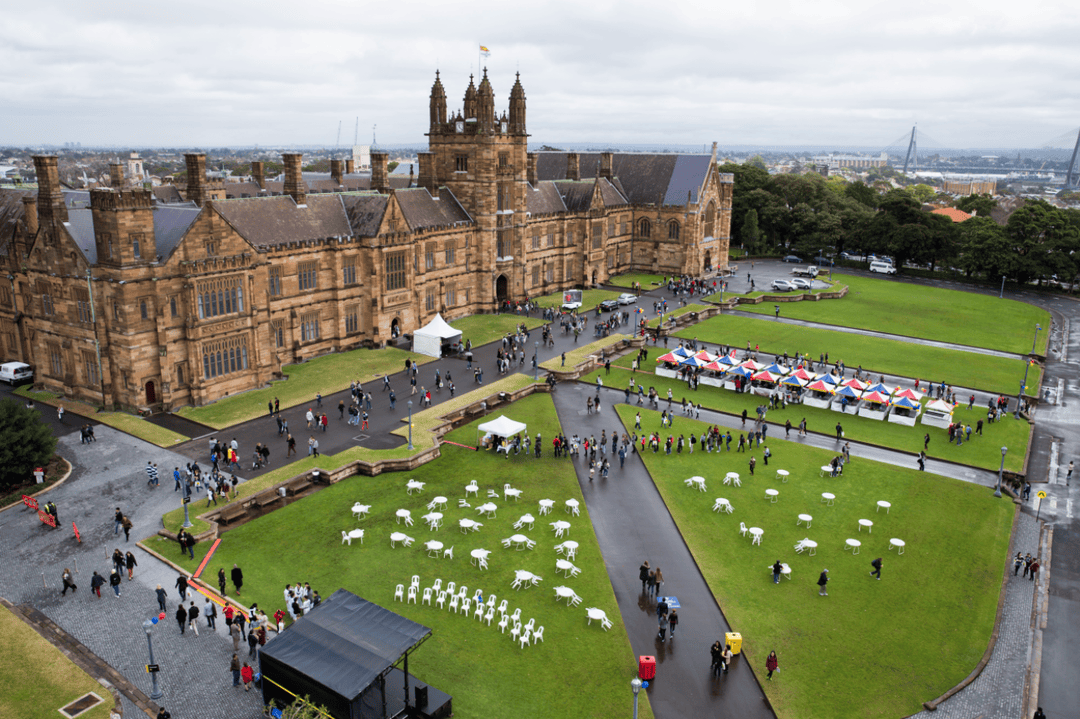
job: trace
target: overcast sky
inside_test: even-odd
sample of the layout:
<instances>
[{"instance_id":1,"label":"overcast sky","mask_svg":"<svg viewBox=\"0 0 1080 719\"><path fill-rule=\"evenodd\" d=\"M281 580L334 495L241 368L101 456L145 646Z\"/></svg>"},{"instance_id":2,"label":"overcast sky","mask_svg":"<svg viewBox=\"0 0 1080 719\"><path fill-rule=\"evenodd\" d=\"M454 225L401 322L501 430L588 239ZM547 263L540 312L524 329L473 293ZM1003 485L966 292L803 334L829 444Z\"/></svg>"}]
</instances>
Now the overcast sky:
<instances>
[{"instance_id":1,"label":"overcast sky","mask_svg":"<svg viewBox=\"0 0 1080 719\"><path fill-rule=\"evenodd\" d=\"M428 121L428 97L436 68L441 70L451 112L460 108L470 72L477 72L479 43L492 51L486 61L501 114L518 70L528 98L528 126L532 143L614 143L890 145L918 122L924 147L1006 147L1071 146L1080 118L1080 11L1076 2L882 2L848 1L573 2L373 2L190 0L183 2L38 0L5 4L0 41L0 144L64 143L206 147L229 145L335 145L340 121L342 146L352 144L357 117L361 144L370 141L374 124L380 144L423 143Z\"/></svg>"}]
</instances>

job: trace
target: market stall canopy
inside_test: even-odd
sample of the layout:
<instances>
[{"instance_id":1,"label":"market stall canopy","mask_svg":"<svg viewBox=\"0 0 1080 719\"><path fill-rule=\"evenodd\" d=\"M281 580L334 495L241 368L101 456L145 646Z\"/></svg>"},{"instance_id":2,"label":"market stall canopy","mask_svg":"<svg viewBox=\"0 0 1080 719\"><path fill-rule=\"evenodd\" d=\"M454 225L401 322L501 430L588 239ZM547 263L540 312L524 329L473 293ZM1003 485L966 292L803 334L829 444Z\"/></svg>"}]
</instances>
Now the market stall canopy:
<instances>
[{"instance_id":1,"label":"market stall canopy","mask_svg":"<svg viewBox=\"0 0 1080 719\"><path fill-rule=\"evenodd\" d=\"M890 388L881 383L877 383L865 389L868 392L879 392L888 395L892 395L897 388Z\"/></svg>"},{"instance_id":2,"label":"market stall canopy","mask_svg":"<svg viewBox=\"0 0 1080 719\"><path fill-rule=\"evenodd\" d=\"M833 385L823 380L818 380L808 385L807 389L814 391L827 393L831 394L835 393L835 389Z\"/></svg>"},{"instance_id":3,"label":"market stall canopy","mask_svg":"<svg viewBox=\"0 0 1080 719\"><path fill-rule=\"evenodd\" d=\"M857 399L861 396L862 393L850 386L845 386L836 391L837 396L846 397Z\"/></svg>"},{"instance_id":4,"label":"market stall canopy","mask_svg":"<svg viewBox=\"0 0 1080 719\"><path fill-rule=\"evenodd\" d=\"M415 331L413 335L413 352L435 357L441 357L443 343L449 341L459 341L463 332L453 328L442 319L441 314L437 314L430 322L422 328Z\"/></svg>"},{"instance_id":5,"label":"market stall canopy","mask_svg":"<svg viewBox=\"0 0 1080 719\"><path fill-rule=\"evenodd\" d=\"M865 402L881 404L889 404L890 401L889 396L879 392L868 392L861 397Z\"/></svg>"},{"instance_id":6,"label":"market stall canopy","mask_svg":"<svg viewBox=\"0 0 1080 719\"><path fill-rule=\"evenodd\" d=\"M921 400L922 396L921 394L909 388L900 390L895 394L896 398L903 398L918 402Z\"/></svg>"},{"instance_id":7,"label":"market stall canopy","mask_svg":"<svg viewBox=\"0 0 1080 719\"><path fill-rule=\"evenodd\" d=\"M703 366L704 369L722 373L727 371L729 367L722 364L718 361L713 361L708 363Z\"/></svg>"},{"instance_id":8,"label":"market stall canopy","mask_svg":"<svg viewBox=\"0 0 1080 719\"><path fill-rule=\"evenodd\" d=\"M685 358L681 355L678 355L673 352L671 352L657 358L656 362L674 363L678 363Z\"/></svg>"},{"instance_id":9,"label":"market stall canopy","mask_svg":"<svg viewBox=\"0 0 1080 719\"><path fill-rule=\"evenodd\" d=\"M732 368L729 372L730 374L737 375L741 376L745 378L752 376L754 373L753 371L747 368L742 366Z\"/></svg>"},{"instance_id":10,"label":"market stall canopy","mask_svg":"<svg viewBox=\"0 0 1080 719\"><path fill-rule=\"evenodd\" d=\"M739 366L750 370L756 372L764 369L765 365L757 362L753 360L747 360L739 365Z\"/></svg>"},{"instance_id":11,"label":"market stall canopy","mask_svg":"<svg viewBox=\"0 0 1080 719\"><path fill-rule=\"evenodd\" d=\"M773 383L777 382L781 378L780 375L767 371L762 371L751 376L751 380L758 381Z\"/></svg>"},{"instance_id":12,"label":"market stall canopy","mask_svg":"<svg viewBox=\"0 0 1080 719\"><path fill-rule=\"evenodd\" d=\"M954 410L954 405L940 400L933 400L926 405L926 410L946 414L951 414Z\"/></svg>"},{"instance_id":13,"label":"market stall canopy","mask_svg":"<svg viewBox=\"0 0 1080 719\"><path fill-rule=\"evenodd\" d=\"M845 387L850 387L856 390L861 391L865 390L868 386L866 384L855 378L853 378L840 383Z\"/></svg>"},{"instance_id":14,"label":"market stall canopy","mask_svg":"<svg viewBox=\"0 0 1080 719\"><path fill-rule=\"evenodd\" d=\"M805 386L808 382L806 379L801 378L796 375L792 375L780 381L782 385L801 387Z\"/></svg>"},{"instance_id":15,"label":"market stall canopy","mask_svg":"<svg viewBox=\"0 0 1080 719\"><path fill-rule=\"evenodd\" d=\"M822 376L821 379L826 382L830 384L835 385L839 384L840 378L830 373Z\"/></svg>"},{"instance_id":16,"label":"market stall canopy","mask_svg":"<svg viewBox=\"0 0 1080 719\"><path fill-rule=\"evenodd\" d=\"M905 396L906 397L901 397L893 402L893 407L898 407L917 410L921 407L920 403Z\"/></svg>"},{"instance_id":17,"label":"market stall canopy","mask_svg":"<svg viewBox=\"0 0 1080 719\"><path fill-rule=\"evenodd\" d=\"M766 366L763 371L771 373L778 375L786 375L788 371L784 368L775 363Z\"/></svg>"},{"instance_id":18,"label":"market stall canopy","mask_svg":"<svg viewBox=\"0 0 1080 719\"><path fill-rule=\"evenodd\" d=\"M705 363L716 361L719 357L715 355L712 355L706 351L702 350L695 355L695 358Z\"/></svg>"},{"instance_id":19,"label":"market stall canopy","mask_svg":"<svg viewBox=\"0 0 1080 719\"><path fill-rule=\"evenodd\" d=\"M734 366L738 364L735 352L733 351L727 355L721 357L717 360L722 364L730 366Z\"/></svg>"},{"instance_id":20,"label":"market stall canopy","mask_svg":"<svg viewBox=\"0 0 1080 719\"><path fill-rule=\"evenodd\" d=\"M504 415L501 415L496 419L478 426L478 431L501 437L510 437L518 433L527 431L527 425L508 418Z\"/></svg>"},{"instance_id":21,"label":"market stall canopy","mask_svg":"<svg viewBox=\"0 0 1080 719\"><path fill-rule=\"evenodd\" d=\"M682 357L688 357L693 356L694 353L690 350L688 348L680 346L681 347L676 348L673 353Z\"/></svg>"},{"instance_id":22,"label":"market stall canopy","mask_svg":"<svg viewBox=\"0 0 1080 719\"><path fill-rule=\"evenodd\" d=\"M812 381L817 377L816 373L809 372L805 369L800 367L792 375L796 377L807 382Z\"/></svg>"},{"instance_id":23,"label":"market stall canopy","mask_svg":"<svg viewBox=\"0 0 1080 719\"><path fill-rule=\"evenodd\" d=\"M680 366L697 367L702 367L707 363L694 356L682 358L679 362Z\"/></svg>"}]
</instances>

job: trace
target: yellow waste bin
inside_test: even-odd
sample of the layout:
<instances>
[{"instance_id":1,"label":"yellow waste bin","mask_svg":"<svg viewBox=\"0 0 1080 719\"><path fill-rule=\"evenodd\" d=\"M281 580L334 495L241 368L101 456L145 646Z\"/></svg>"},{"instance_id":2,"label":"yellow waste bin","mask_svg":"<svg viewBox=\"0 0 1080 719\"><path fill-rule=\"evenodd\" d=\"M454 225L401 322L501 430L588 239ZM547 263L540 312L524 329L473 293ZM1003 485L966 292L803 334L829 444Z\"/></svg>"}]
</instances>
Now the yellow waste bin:
<instances>
[{"instance_id":1,"label":"yellow waste bin","mask_svg":"<svg viewBox=\"0 0 1080 719\"><path fill-rule=\"evenodd\" d=\"M727 645L731 647L732 654L737 655L741 653L742 639L741 634L736 632L729 632L725 634L725 641Z\"/></svg>"}]
</instances>

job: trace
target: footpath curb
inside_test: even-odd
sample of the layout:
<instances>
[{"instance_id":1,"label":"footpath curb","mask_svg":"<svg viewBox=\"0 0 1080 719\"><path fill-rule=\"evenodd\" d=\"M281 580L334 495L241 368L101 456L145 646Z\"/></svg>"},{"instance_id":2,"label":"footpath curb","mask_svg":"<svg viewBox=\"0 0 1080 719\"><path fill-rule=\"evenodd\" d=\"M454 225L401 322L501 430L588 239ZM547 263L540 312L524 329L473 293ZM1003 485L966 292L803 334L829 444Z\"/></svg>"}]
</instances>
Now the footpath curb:
<instances>
[{"instance_id":1,"label":"footpath curb","mask_svg":"<svg viewBox=\"0 0 1080 719\"><path fill-rule=\"evenodd\" d=\"M35 498L63 485L71 475L73 471L73 466L71 462L65 458L60 456L67 465L67 469L65 473L61 478L51 485L28 496L32 498ZM20 502L15 502L7 506L0 508L0 512L6 511L19 506L25 506Z\"/></svg>"},{"instance_id":2,"label":"footpath curb","mask_svg":"<svg viewBox=\"0 0 1080 719\"><path fill-rule=\"evenodd\" d=\"M1048 614L1049 586L1052 551L1053 527L1042 524L1042 538L1041 544L1043 548L1040 552L1040 568L1044 568L1033 596L1031 622L1033 633L1033 641L1029 648L1028 667L1026 672L1022 704L1023 710L1021 716L1026 717L1032 715L1038 703L1038 688L1040 683L1043 646L1043 633L1046 627Z\"/></svg>"}]
</instances>

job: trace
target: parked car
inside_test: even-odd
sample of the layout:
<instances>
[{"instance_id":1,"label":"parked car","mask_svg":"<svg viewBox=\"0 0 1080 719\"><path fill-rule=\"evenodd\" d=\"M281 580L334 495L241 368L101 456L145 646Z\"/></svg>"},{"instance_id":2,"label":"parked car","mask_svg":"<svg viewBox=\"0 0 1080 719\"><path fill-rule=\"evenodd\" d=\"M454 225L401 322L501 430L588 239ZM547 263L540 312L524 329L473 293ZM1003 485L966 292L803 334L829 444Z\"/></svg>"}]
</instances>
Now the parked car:
<instances>
[{"instance_id":1,"label":"parked car","mask_svg":"<svg viewBox=\"0 0 1080 719\"><path fill-rule=\"evenodd\" d=\"M20 362L10 362L0 365L0 381L6 382L10 385L33 381L33 369L27 364Z\"/></svg>"},{"instance_id":2,"label":"parked car","mask_svg":"<svg viewBox=\"0 0 1080 719\"><path fill-rule=\"evenodd\" d=\"M791 281L781 279L777 279L772 282L772 289L782 291L790 291L794 288Z\"/></svg>"},{"instance_id":3,"label":"parked car","mask_svg":"<svg viewBox=\"0 0 1080 719\"><path fill-rule=\"evenodd\" d=\"M804 278L794 278L788 281L792 288L798 290L804 290L808 291L812 289L812 281Z\"/></svg>"},{"instance_id":4,"label":"parked car","mask_svg":"<svg viewBox=\"0 0 1080 719\"><path fill-rule=\"evenodd\" d=\"M846 261L858 260L858 255L845 251L839 252L839 258Z\"/></svg>"},{"instance_id":5,"label":"parked car","mask_svg":"<svg viewBox=\"0 0 1080 719\"><path fill-rule=\"evenodd\" d=\"M896 268L890 263L879 261L874 261L870 263L869 270L873 273L896 274Z\"/></svg>"},{"instance_id":6,"label":"parked car","mask_svg":"<svg viewBox=\"0 0 1080 719\"><path fill-rule=\"evenodd\" d=\"M618 305L624 305L635 304L637 300L636 294L628 293L622 293L617 299Z\"/></svg>"},{"instance_id":7,"label":"parked car","mask_svg":"<svg viewBox=\"0 0 1080 719\"><path fill-rule=\"evenodd\" d=\"M789 255L784 257L782 261L788 263L801 263L804 261L800 257L793 255Z\"/></svg>"},{"instance_id":8,"label":"parked car","mask_svg":"<svg viewBox=\"0 0 1080 719\"><path fill-rule=\"evenodd\" d=\"M831 257L819 256L815 258L815 262L820 266L834 266L834 261Z\"/></svg>"},{"instance_id":9,"label":"parked car","mask_svg":"<svg viewBox=\"0 0 1080 719\"><path fill-rule=\"evenodd\" d=\"M604 311L610 311L616 309L620 306L620 302L615 299L610 299L600 302L600 308Z\"/></svg>"}]
</instances>

